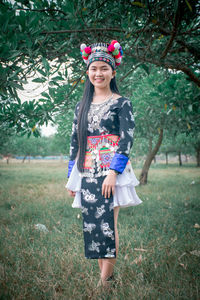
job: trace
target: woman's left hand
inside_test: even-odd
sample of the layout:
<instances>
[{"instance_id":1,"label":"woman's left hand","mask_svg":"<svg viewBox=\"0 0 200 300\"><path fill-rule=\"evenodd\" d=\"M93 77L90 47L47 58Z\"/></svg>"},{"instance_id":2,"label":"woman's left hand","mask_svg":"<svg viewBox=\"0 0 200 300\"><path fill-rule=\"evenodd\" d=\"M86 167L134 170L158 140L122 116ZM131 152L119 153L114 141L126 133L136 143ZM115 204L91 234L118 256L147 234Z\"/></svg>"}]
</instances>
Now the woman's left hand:
<instances>
[{"instance_id":1,"label":"woman's left hand","mask_svg":"<svg viewBox=\"0 0 200 300\"><path fill-rule=\"evenodd\" d=\"M67 188L68 195L71 197L75 197L76 193L77 192L72 191L68 189Z\"/></svg>"},{"instance_id":2,"label":"woman's left hand","mask_svg":"<svg viewBox=\"0 0 200 300\"><path fill-rule=\"evenodd\" d=\"M117 175L113 170L109 170L109 172L105 179L104 180L102 186L102 195L106 198L110 198L112 192L112 195L114 195L116 180Z\"/></svg>"}]
</instances>

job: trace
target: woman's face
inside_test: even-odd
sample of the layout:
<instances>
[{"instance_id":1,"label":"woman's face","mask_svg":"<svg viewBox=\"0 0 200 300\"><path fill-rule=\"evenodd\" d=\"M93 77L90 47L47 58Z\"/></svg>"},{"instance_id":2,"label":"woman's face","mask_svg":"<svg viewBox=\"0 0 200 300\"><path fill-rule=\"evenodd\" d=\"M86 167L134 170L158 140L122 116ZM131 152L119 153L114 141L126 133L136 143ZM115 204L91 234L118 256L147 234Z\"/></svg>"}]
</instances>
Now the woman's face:
<instances>
[{"instance_id":1,"label":"woman's face","mask_svg":"<svg viewBox=\"0 0 200 300\"><path fill-rule=\"evenodd\" d=\"M89 68L86 72L91 82L94 86L94 87L101 88L110 88L110 82L112 78L114 78L116 71L113 71L112 67L108 64L104 62L100 61L95 61L90 64Z\"/></svg>"}]
</instances>

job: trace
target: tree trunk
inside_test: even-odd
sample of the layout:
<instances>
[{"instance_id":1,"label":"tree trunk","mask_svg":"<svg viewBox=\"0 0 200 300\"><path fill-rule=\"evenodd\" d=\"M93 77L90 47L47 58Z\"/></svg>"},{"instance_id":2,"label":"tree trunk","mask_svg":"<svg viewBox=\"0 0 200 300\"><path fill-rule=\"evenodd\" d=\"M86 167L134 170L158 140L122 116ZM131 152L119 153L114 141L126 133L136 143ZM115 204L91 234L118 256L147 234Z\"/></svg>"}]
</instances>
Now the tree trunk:
<instances>
[{"instance_id":1,"label":"tree trunk","mask_svg":"<svg viewBox=\"0 0 200 300\"><path fill-rule=\"evenodd\" d=\"M152 151L152 138L153 140L152 135L149 139L149 153L153 152Z\"/></svg>"},{"instance_id":2,"label":"tree trunk","mask_svg":"<svg viewBox=\"0 0 200 300\"><path fill-rule=\"evenodd\" d=\"M160 132L157 143L153 149L154 150L149 151L148 155L147 156L146 160L143 166L142 171L140 175L140 179L139 180L141 185L147 184L147 182L148 172L152 161L159 149L161 145L163 137L163 129L160 129Z\"/></svg>"},{"instance_id":3,"label":"tree trunk","mask_svg":"<svg viewBox=\"0 0 200 300\"><path fill-rule=\"evenodd\" d=\"M22 161L23 164L25 160L26 159L27 155L25 155Z\"/></svg>"},{"instance_id":4,"label":"tree trunk","mask_svg":"<svg viewBox=\"0 0 200 300\"><path fill-rule=\"evenodd\" d=\"M154 157L154 163L156 163L156 154Z\"/></svg>"},{"instance_id":5,"label":"tree trunk","mask_svg":"<svg viewBox=\"0 0 200 300\"><path fill-rule=\"evenodd\" d=\"M168 165L168 152L164 153L166 154L166 165Z\"/></svg>"},{"instance_id":6,"label":"tree trunk","mask_svg":"<svg viewBox=\"0 0 200 300\"><path fill-rule=\"evenodd\" d=\"M179 162L179 166L182 166L182 160L181 155L181 151L179 151L178 154Z\"/></svg>"},{"instance_id":7,"label":"tree trunk","mask_svg":"<svg viewBox=\"0 0 200 300\"><path fill-rule=\"evenodd\" d=\"M196 155L197 163L197 167L200 167L200 147L198 148L196 148Z\"/></svg>"}]
</instances>

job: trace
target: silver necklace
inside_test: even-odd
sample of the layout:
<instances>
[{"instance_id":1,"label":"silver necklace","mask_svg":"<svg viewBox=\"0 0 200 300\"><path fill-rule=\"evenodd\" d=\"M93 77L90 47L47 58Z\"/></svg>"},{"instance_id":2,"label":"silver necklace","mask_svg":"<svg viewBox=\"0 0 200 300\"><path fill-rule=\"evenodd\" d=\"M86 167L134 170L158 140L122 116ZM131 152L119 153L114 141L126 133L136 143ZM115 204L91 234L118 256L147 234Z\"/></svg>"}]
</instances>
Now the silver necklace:
<instances>
[{"instance_id":1,"label":"silver necklace","mask_svg":"<svg viewBox=\"0 0 200 300\"><path fill-rule=\"evenodd\" d=\"M93 133L96 129L99 129L100 131L100 123L103 117L104 118L105 118L110 106L110 101L112 101L113 93L112 96L107 100L103 102L99 103L90 103L92 104L90 107L88 114L88 130Z\"/></svg>"}]
</instances>

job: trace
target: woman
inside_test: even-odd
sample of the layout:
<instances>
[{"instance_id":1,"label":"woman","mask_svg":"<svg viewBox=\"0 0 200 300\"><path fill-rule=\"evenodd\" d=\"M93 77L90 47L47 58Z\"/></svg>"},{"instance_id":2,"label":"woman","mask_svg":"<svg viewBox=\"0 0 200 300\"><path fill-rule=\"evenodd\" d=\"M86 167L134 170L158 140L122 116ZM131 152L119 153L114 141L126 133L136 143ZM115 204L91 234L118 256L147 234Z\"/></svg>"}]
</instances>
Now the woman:
<instances>
[{"instance_id":1,"label":"woman","mask_svg":"<svg viewBox=\"0 0 200 300\"><path fill-rule=\"evenodd\" d=\"M87 78L83 98L76 106L73 123L68 171L69 180L66 186L68 190L69 195L75 197L72 206L82 208L84 241L85 247L85 258L98 259L99 266L101 273L101 277L100 281L103 286L107 286L113 277L113 271L119 247L119 241L117 227L117 220L119 211L119 207L133 206L142 203L135 191L135 187L140 182L136 179L129 160L129 155L133 142L133 136L135 124L130 100L124 97L120 96L116 83L115 77L116 73L116 66L120 65L122 56L122 49L120 45L117 41L112 41L110 45L105 43L100 43L92 44L89 48L84 44L81 45L82 56L87 65Z\"/></svg>"}]
</instances>

